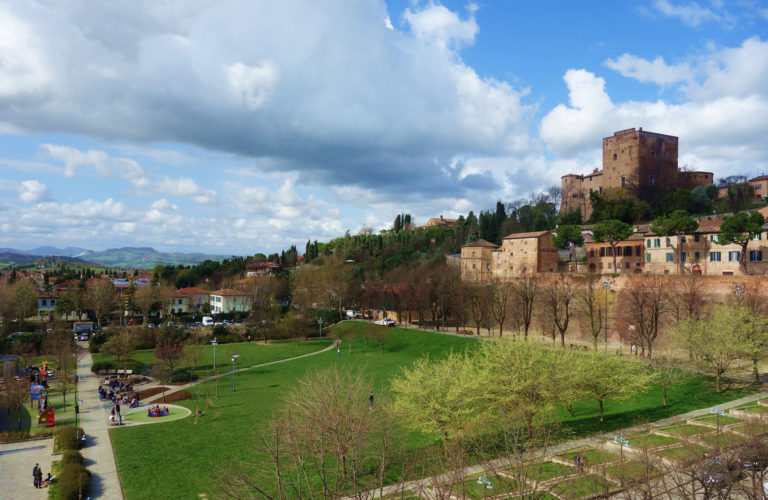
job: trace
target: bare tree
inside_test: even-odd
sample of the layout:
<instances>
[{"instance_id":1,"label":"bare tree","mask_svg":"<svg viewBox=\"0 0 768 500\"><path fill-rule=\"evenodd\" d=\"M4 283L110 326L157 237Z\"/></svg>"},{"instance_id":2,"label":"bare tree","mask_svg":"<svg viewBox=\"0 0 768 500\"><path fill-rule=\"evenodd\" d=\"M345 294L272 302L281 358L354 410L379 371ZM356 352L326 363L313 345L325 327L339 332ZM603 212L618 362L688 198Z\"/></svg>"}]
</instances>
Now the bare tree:
<instances>
[{"instance_id":1,"label":"bare tree","mask_svg":"<svg viewBox=\"0 0 768 500\"><path fill-rule=\"evenodd\" d=\"M527 341L529 330L534 314L534 307L536 299L539 293L539 279L533 274L525 274L513 283L513 290L518 295L519 301L517 301L520 308L517 312L521 318L524 332L524 336Z\"/></svg>"},{"instance_id":2,"label":"bare tree","mask_svg":"<svg viewBox=\"0 0 768 500\"><path fill-rule=\"evenodd\" d=\"M652 360L653 346L659 335L661 322L668 311L668 306L670 298L669 283L662 276L651 275L632 280L622 294L619 306L625 321L635 328L628 328L628 336L630 341L638 345L645 356Z\"/></svg>"},{"instance_id":3,"label":"bare tree","mask_svg":"<svg viewBox=\"0 0 768 500\"><path fill-rule=\"evenodd\" d=\"M476 326L476 334L480 336L480 328L482 323L486 316L488 310L487 305L487 290L484 286L477 284L468 284L466 288L466 295L471 317Z\"/></svg>"},{"instance_id":4,"label":"bare tree","mask_svg":"<svg viewBox=\"0 0 768 500\"><path fill-rule=\"evenodd\" d=\"M105 280L101 280L98 284L92 287L88 290L87 301L88 306L96 318L98 326L101 327L103 321L108 318L118 305L118 300L115 287L110 281Z\"/></svg>"},{"instance_id":5,"label":"bare tree","mask_svg":"<svg viewBox=\"0 0 768 500\"><path fill-rule=\"evenodd\" d=\"M503 327L509 311L511 291L509 284L496 278L490 282L488 289L489 293L489 302L491 315L499 327L499 336L503 336Z\"/></svg>"},{"instance_id":6,"label":"bare tree","mask_svg":"<svg viewBox=\"0 0 768 500\"><path fill-rule=\"evenodd\" d=\"M689 318L699 318L705 305L704 292L705 285L702 276L698 274L690 273L689 274L678 276L673 285L674 292L671 296L673 310L676 322Z\"/></svg>"},{"instance_id":7,"label":"bare tree","mask_svg":"<svg viewBox=\"0 0 768 500\"><path fill-rule=\"evenodd\" d=\"M597 350L598 340L603 328L603 320L604 316L602 294L608 292L597 285L600 277L589 275L584 281L578 293L578 298L581 305L581 317L586 325L592 340L594 349Z\"/></svg>"},{"instance_id":8,"label":"bare tree","mask_svg":"<svg viewBox=\"0 0 768 500\"><path fill-rule=\"evenodd\" d=\"M572 280L564 275L559 279L546 286L544 290L544 297L554 324L560 336L561 342L561 347L565 346L564 338L570 322L571 314L571 303L576 292Z\"/></svg>"}]
</instances>

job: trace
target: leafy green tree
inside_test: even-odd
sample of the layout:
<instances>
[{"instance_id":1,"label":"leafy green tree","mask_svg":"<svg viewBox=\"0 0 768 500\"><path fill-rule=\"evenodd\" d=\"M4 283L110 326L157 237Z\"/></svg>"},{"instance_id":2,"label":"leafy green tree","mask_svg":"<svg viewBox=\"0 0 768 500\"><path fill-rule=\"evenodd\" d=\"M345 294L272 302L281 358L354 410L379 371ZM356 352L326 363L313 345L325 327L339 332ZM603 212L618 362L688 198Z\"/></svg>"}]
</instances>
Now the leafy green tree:
<instances>
[{"instance_id":1,"label":"leafy green tree","mask_svg":"<svg viewBox=\"0 0 768 500\"><path fill-rule=\"evenodd\" d=\"M553 245L557 248L563 249L567 248L572 244L577 247L580 247L584 245L584 238L582 234L582 227L575 225L560 225L555 230L553 237ZM571 259L573 258L573 254L571 254Z\"/></svg>"},{"instance_id":2,"label":"leafy green tree","mask_svg":"<svg viewBox=\"0 0 768 500\"><path fill-rule=\"evenodd\" d=\"M557 222L561 225L579 225L583 224L583 218L582 214L580 210L571 210L560 215Z\"/></svg>"},{"instance_id":3,"label":"leafy green tree","mask_svg":"<svg viewBox=\"0 0 768 500\"><path fill-rule=\"evenodd\" d=\"M710 213L711 207L710 199L705 189L700 186L696 186L691 192L691 196L688 205L688 209L691 213L698 214Z\"/></svg>"},{"instance_id":4,"label":"leafy green tree","mask_svg":"<svg viewBox=\"0 0 768 500\"><path fill-rule=\"evenodd\" d=\"M37 289L33 284L27 281L19 281L12 286L5 305L4 303L5 314L10 318L15 319L21 325L25 318L35 315L37 311Z\"/></svg>"},{"instance_id":5,"label":"leafy green tree","mask_svg":"<svg viewBox=\"0 0 768 500\"><path fill-rule=\"evenodd\" d=\"M563 368L573 365L573 352L567 350L549 348L536 343L501 340L495 342L484 342L480 356L481 360L478 366L482 371L480 376L486 395L491 401L490 407L500 421L513 421L521 416L526 424L528 434L532 435L533 427L538 416L549 414L561 402L569 399L567 393L573 385L569 371Z\"/></svg>"},{"instance_id":6,"label":"leafy green tree","mask_svg":"<svg viewBox=\"0 0 768 500\"><path fill-rule=\"evenodd\" d=\"M745 335L740 330L747 319L745 315L746 309L738 307L726 306L720 306L713 311L710 316L702 319L690 318L680 322L673 330L673 335L679 345L688 349L696 355L699 365L711 373L716 377L716 390L720 393L722 376L729 370L740 356L742 347L737 340Z\"/></svg>"},{"instance_id":7,"label":"leafy green tree","mask_svg":"<svg viewBox=\"0 0 768 500\"><path fill-rule=\"evenodd\" d=\"M752 361L754 380L755 383L760 383L758 364L762 360L768 355L768 318L760 312L753 310L741 305L737 304L731 307L736 307L740 309L739 314L741 321L736 331L739 335L736 340L739 344L742 355Z\"/></svg>"},{"instance_id":8,"label":"leafy green tree","mask_svg":"<svg viewBox=\"0 0 768 500\"><path fill-rule=\"evenodd\" d=\"M394 408L398 411L406 425L422 432L437 432L442 435L444 448L447 456L449 441L476 433L480 423L487 414L483 388L477 376L478 372L474 361L469 355L452 352L445 358L435 361L425 358L417 360L411 367L405 368L392 380L392 390L394 394Z\"/></svg>"},{"instance_id":9,"label":"leafy green tree","mask_svg":"<svg viewBox=\"0 0 768 500\"><path fill-rule=\"evenodd\" d=\"M615 273L617 269L616 246L622 241L628 239L633 233L633 228L628 224L619 220L614 220L601 221L594 225L592 236L595 242L606 242L611 246L613 257L613 267Z\"/></svg>"},{"instance_id":10,"label":"leafy green tree","mask_svg":"<svg viewBox=\"0 0 768 500\"><path fill-rule=\"evenodd\" d=\"M745 275L747 272L747 248L749 241L758 235L764 232L765 217L759 212L755 211L747 213L739 213L729 216L725 216L721 225L721 232L717 241L720 245L737 244L741 246L741 251L739 257L739 262L741 270Z\"/></svg>"},{"instance_id":11,"label":"leafy green tree","mask_svg":"<svg viewBox=\"0 0 768 500\"><path fill-rule=\"evenodd\" d=\"M719 192L717 185L713 184L708 184L704 189L705 192L710 201L713 201L717 199Z\"/></svg>"},{"instance_id":12,"label":"leafy green tree","mask_svg":"<svg viewBox=\"0 0 768 500\"><path fill-rule=\"evenodd\" d=\"M129 329L123 329L120 333L109 338L104 344L102 348L102 351L112 355L118 363L122 362L123 369L127 369L127 363L134 354L136 346L136 338Z\"/></svg>"},{"instance_id":13,"label":"leafy green tree","mask_svg":"<svg viewBox=\"0 0 768 500\"><path fill-rule=\"evenodd\" d=\"M645 390L652 380L653 375L639 362L625 360L618 357L606 356L595 351L577 357L570 375L577 378L577 384L583 396L587 398L596 400L599 404L600 423L604 421L604 402L611 400L615 401L628 399L640 392Z\"/></svg>"},{"instance_id":14,"label":"leafy green tree","mask_svg":"<svg viewBox=\"0 0 768 500\"><path fill-rule=\"evenodd\" d=\"M669 215L656 218L650 226L651 231L661 236L669 237L674 235L677 240L675 251L680 274L683 274L684 264L681 257L682 249L682 236L693 233L699 226L698 221L694 218L685 210L676 210Z\"/></svg>"}]
</instances>

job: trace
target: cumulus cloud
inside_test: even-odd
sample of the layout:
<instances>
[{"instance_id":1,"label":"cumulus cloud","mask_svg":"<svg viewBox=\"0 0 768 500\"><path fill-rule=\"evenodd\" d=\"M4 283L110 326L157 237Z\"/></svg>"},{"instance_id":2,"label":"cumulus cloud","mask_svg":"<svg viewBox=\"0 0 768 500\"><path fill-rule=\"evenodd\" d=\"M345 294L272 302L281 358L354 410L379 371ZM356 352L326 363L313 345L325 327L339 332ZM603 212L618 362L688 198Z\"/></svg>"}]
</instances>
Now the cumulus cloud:
<instances>
[{"instance_id":1,"label":"cumulus cloud","mask_svg":"<svg viewBox=\"0 0 768 500\"><path fill-rule=\"evenodd\" d=\"M607 90L604 79L587 70L568 70L564 78L569 91L570 105L558 105L541 120L541 136L548 150L566 159L592 153L601 146L597 138L609 135L614 131L640 126L648 130L680 136L680 163L715 172L719 176L768 170L768 144L763 140L768 131L768 88L763 84L768 76L768 43L752 37L736 48L723 48L696 59L691 68L696 77L681 83L677 89L684 97L683 102L670 102L666 100L613 102Z\"/></svg>"},{"instance_id":2,"label":"cumulus cloud","mask_svg":"<svg viewBox=\"0 0 768 500\"><path fill-rule=\"evenodd\" d=\"M49 194L47 186L37 180L29 180L21 182L19 199L24 202L30 203L34 203L42 201L48 198Z\"/></svg>"},{"instance_id":3,"label":"cumulus cloud","mask_svg":"<svg viewBox=\"0 0 768 500\"><path fill-rule=\"evenodd\" d=\"M19 64L40 66L12 72L0 80L11 89L40 87L55 94L55 99L43 92L21 96L15 90L0 102L0 125L36 132L52 131L88 135L107 140L185 143L207 150L230 153L257 159L264 169L298 172L299 183L348 184L399 192L451 192L460 198L468 188L454 182L442 169L456 156L468 153L492 157L531 147L528 121L537 109L525 101L528 91L481 75L462 61L460 49L473 43L478 32L474 6L459 14L436 2L417 3L404 11L400 28L388 23L387 5L381 0L275 2L263 0L237 4L181 0L158 3L147 0L126 4L112 3L48 2L31 9L15 4L5 10L23 34L6 38L0 54L39 54L19 59ZM82 162L103 163L103 159L71 159L65 171L71 175ZM210 202L211 196L198 195L200 202ZM408 175L409 183L396 181Z\"/></svg>"}]
</instances>

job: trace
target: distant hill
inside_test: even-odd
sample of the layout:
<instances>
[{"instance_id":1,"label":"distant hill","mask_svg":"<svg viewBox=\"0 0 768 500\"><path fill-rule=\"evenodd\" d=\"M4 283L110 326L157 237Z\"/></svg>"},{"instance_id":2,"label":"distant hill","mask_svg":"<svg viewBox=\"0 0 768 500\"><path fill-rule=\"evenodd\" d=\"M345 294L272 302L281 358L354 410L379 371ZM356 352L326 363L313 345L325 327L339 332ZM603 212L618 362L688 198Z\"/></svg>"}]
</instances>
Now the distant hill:
<instances>
[{"instance_id":1,"label":"distant hill","mask_svg":"<svg viewBox=\"0 0 768 500\"><path fill-rule=\"evenodd\" d=\"M86 251L76 254L78 258L85 261L110 267L134 269L153 269L157 264L168 265L191 265L198 264L206 260L221 261L227 256L196 253L179 253L159 252L150 247L124 247L99 251Z\"/></svg>"},{"instance_id":2,"label":"distant hill","mask_svg":"<svg viewBox=\"0 0 768 500\"><path fill-rule=\"evenodd\" d=\"M159 252L150 247L127 247L95 251L74 247L60 249L53 247L39 247L31 250L21 250L9 248L0 248L0 267L19 265L26 265L41 261L41 257L55 257L63 261L81 263L91 263L115 268L138 269L153 269L157 264L168 265L196 265L206 260L221 261L227 256L196 253L179 253Z\"/></svg>"}]
</instances>

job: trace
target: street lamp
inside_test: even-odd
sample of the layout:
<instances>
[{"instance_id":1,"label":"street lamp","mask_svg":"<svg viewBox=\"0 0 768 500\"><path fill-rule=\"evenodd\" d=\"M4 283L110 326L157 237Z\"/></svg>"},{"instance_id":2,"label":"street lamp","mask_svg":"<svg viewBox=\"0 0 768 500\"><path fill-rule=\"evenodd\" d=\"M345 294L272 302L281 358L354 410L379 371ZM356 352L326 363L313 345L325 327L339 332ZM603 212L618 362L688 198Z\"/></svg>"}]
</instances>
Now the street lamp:
<instances>
[{"instance_id":1,"label":"street lamp","mask_svg":"<svg viewBox=\"0 0 768 500\"><path fill-rule=\"evenodd\" d=\"M233 373L232 371L233 379L233 384L232 389L234 393L235 390L235 381L236 365L236 361L239 356L238 354L234 354L232 355L233 369Z\"/></svg>"},{"instance_id":2,"label":"street lamp","mask_svg":"<svg viewBox=\"0 0 768 500\"><path fill-rule=\"evenodd\" d=\"M317 320L319 327L319 337L322 338L322 328L323 320L324 319L320 318Z\"/></svg>"},{"instance_id":3,"label":"street lamp","mask_svg":"<svg viewBox=\"0 0 768 500\"><path fill-rule=\"evenodd\" d=\"M218 344L217 340L215 337L211 342L213 346L214 350L214 354L213 369L215 373L216 371L216 347Z\"/></svg>"},{"instance_id":4,"label":"street lamp","mask_svg":"<svg viewBox=\"0 0 768 500\"><path fill-rule=\"evenodd\" d=\"M494 488L493 487L491 481L489 480L484 476L480 476L477 481L477 484L482 485L484 492L484 498L486 498L486 490Z\"/></svg>"},{"instance_id":5,"label":"street lamp","mask_svg":"<svg viewBox=\"0 0 768 500\"><path fill-rule=\"evenodd\" d=\"M719 434L720 430L719 417L722 416L720 415L725 416L726 412L725 410L721 410L717 404L716 406L710 409L708 413L715 414L716 416L716 433Z\"/></svg>"},{"instance_id":6,"label":"street lamp","mask_svg":"<svg viewBox=\"0 0 768 500\"><path fill-rule=\"evenodd\" d=\"M620 455L622 462L623 460L623 447L625 446L630 447L629 442L628 440L624 438L623 433L619 435L614 437L613 442L615 444L621 445L620 446Z\"/></svg>"},{"instance_id":7,"label":"street lamp","mask_svg":"<svg viewBox=\"0 0 768 500\"><path fill-rule=\"evenodd\" d=\"M602 287L605 292L605 324L604 341L607 346L608 340L608 292L610 289L611 282L605 279L602 283Z\"/></svg>"},{"instance_id":8,"label":"street lamp","mask_svg":"<svg viewBox=\"0 0 768 500\"><path fill-rule=\"evenodd\" d=\"M741 301L742 295L744 294L745 290L745 285L743 284L734 284L733 287L733 291L736 296L738 301Z\"/></svg>"}]
</instances>

